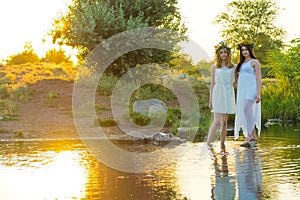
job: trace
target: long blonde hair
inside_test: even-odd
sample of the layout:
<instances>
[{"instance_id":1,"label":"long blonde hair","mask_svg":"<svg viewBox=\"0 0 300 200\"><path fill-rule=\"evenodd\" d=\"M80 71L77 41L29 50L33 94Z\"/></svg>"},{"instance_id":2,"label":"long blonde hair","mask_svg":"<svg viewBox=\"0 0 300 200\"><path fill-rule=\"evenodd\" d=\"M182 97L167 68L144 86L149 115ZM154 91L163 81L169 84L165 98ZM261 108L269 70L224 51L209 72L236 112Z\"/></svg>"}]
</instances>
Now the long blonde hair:
<instances>
[{"instance_id":1,"label":"long blonde hair","mask_svg":"<svg viewBox=\"0 0 300 200\"><path fill-rule=\"evenodd\" d=\"M215 47L215 55L214 59L215 65L217 68L221 68L222 66L222 61L220 57L220 52L221 50L225 50L227 52L228 56L226 61L226 65L229 69L230 68L234 67L231 60L231 48L227 46L226 42L224 41L222 41L218 43Z\"/></svg>"},{"instance_id":2,"label":"long blonde hair","mask_svg":"<svg viewBox=\"0 0 300 200\"><path fill-rule=\"evenodd\" d=\"M222 61L220 57L220 53L219 53L222 49L226 51L228 55L227 59L226 60L226 65L229 69L230 68L234 67L231 60L231 50L230 48L226 46L226 47L223 48L223 47L218 48L215 52L215 56L214 59L215 65L217 68L221 68L222 66Z\"/></svg>"}]
</instances>

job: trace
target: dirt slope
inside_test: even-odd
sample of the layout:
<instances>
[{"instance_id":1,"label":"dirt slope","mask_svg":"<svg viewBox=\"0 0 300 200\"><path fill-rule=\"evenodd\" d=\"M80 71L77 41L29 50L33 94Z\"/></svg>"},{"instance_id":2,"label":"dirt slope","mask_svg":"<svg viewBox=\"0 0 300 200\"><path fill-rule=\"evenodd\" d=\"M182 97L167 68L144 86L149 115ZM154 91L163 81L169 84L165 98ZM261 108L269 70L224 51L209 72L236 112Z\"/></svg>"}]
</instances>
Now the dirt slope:
<instances>
[{"instance_id":1,"label":"dirt slope","mask_svg":"<svg viewBox=\"0 0 300 200\"><path fill-rule=\"evenodd\" d=\"M0 138L4 139L13 138L79 138L74 124L72 110L72 100L73 82L56 79L52 80L42 80L29 87L34 90L32 100L25 103L18 103L17 105L19 112L18 120L8 121L0 121ZM97 102L99 102L104 111L99 114L97 118L112 118L110 107L110 96L97 96ZM109 127L104 130L107 134L122 134L122 131L115 127ZM49 94L54 94L58 96L56 97L49 98Z\"/></svg>"}]
</instances>

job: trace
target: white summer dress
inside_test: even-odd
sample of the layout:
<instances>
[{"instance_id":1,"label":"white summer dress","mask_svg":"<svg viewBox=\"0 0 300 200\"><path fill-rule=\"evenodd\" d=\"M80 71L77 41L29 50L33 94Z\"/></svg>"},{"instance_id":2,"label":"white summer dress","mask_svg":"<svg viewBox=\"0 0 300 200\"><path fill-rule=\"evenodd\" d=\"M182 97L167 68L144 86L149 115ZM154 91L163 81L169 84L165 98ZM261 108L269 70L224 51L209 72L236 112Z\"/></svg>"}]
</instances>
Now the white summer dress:
<instances>
[{"instance_id":1,"label":"white summer dress","mask_svg":"<svg viewBox=\"0 0 300 200\"><path fill-rule=\"evenodd\" d=\"M228 68L224 66L221 68L216 68L215 73L215 84L212 93L212 104L213 108L211 112L221 113L226 114L234 114L235 112L235 101L233 84L234 80L234 68Z\"/></svg>"},{"instance_id":2,"label":"white summer dress","mask_svg":"<svg viewBox=\"0 0 300 200\"><path fill-rule=\"evenodd\" d=\"M238 139L240 129L242 129L244 136L248 138L251 134L252 130L256 127L258 130L258 136L260 135L261 125L261 102L257 103L255 101L257 87L257 83L255 74L254 69L251 65L252 59L241 65L239 74L238 78L236 106L235 124L234 135L235 139Z\"/></svg>"}]
</instances>

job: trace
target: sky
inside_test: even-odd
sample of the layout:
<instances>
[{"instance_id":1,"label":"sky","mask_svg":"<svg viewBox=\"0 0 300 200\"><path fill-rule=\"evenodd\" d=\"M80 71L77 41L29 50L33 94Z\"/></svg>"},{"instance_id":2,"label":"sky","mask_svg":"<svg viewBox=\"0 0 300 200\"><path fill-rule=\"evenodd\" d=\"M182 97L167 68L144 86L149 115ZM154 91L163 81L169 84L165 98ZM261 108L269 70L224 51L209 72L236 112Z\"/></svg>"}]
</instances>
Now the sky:
<instances>
[{"instance_id":1,"label":"sky","mask_svg":"<svg viewBox=\"0 0 300 200\"><path fill-rule=\"evenodd\" d=\"M53 18L57 17L58 13L66 10L68 4L72 0L0 0L0 24L1 28L0 43L0 61L8 56L16 54L22 51L25 42L32 42L34 50L39 56L43 56L48 49L55 47L50 44L50 38L46 44L41 41L45 38L47 32L51 29L51 25ZM213 49L214 45L222 40L219 32L221 27L212 24L214 17L226 10L225 7L231 0L212 0L208 1L202 0L179 0L179 6L184 21L188 29L187 34L192 42L191 47L187 47L186 51L193 57L196 62L202 59L210 60L213 56ZM300 36L300 31L299 18L298 14L300 9L300 2L295 0L277 0L278 6L285 10L281 10L275 24L288 32L285 42Z\"/></svg>"},{"instance_id":2,"label":"sky","mask_svg":"<svg viewBox=\"0 0 300 200\"><path fill-rule=\"evenodd\" d=\"M46 34L51 28L52 20L54 18L58 15L60 11L63 11L67 9L67 5L72 1L70 0L1 0L0 3L0 49L0 61L8 56L16 54L22 52L25 42L32 42L33 47L35 51L39 56L44 55L48 48L55 47L49 43L43 43L42 41Z\"/></svg>"},{"instance_id":3,"label":"sky","mask_svg":"<svg viewBox=\"0 0 300 200\"><path fill-rule=\"evenodd\" d=\"M226 11L226 5L233 0L212 0L208 1L184 0L179 0L179 5L183 19L185 23L188 28L187 34L191 40L202 48L208 55L211 60L214 55L214 47L218 42L222 41L220 32L221 27L217 25L212 24L214 18L221 13ZM282 28L287 31L287 35L284 41L287 42L295 38L300 37L300 26L299 19L300 1L292 0L276 0L277 4L280 8L279 14L275 23L276 26ZM194 60L198 61L202 59L206 59L207 55L197 55L197 51L193 47L189 50L187 50L188 53L195 54L191 56L195 59Z\"/></svg>"}]
</instances>

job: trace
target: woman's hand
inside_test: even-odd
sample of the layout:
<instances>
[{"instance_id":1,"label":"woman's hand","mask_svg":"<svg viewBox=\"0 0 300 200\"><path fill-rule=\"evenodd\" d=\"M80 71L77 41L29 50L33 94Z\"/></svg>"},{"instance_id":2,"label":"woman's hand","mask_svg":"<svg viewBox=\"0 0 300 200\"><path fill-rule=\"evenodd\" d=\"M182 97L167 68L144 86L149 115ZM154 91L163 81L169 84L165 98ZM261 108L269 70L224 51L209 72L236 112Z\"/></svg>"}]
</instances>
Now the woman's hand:
<instances>
[{"instance_id":1,"label":"woman's hand","mask_svg":"<svg viewBox=\"0 0 300 200\"><path fill-rule=\"evenodd\" d=\"M255 99L256 103L258 103L262 100L261 99L260 95L256 95Z\"/></svg>"},{"instance_id":2,"label":"woman's hand","mask_svg":"<svg viewBox=\"0 0 300 200\"><path fill-rule=\"evenodd\" d=\"M237 88L237 81L234 81L233 86L235 88Z\"/></svg>"}]
</instances>

